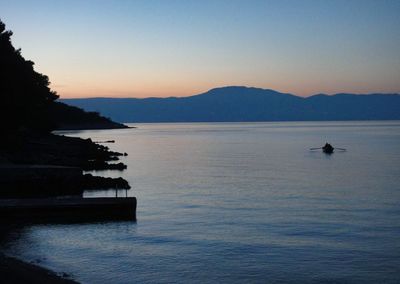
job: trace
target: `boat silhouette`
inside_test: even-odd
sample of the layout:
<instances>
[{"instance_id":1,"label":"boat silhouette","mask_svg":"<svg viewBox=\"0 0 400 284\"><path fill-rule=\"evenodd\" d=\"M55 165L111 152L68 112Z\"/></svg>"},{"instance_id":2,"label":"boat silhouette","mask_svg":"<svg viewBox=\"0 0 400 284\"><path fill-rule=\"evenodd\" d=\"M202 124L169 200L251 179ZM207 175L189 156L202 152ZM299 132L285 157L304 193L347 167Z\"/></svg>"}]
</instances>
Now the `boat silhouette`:
<instances>
[{"instance_id":1,"label":"boat silhouette","mask_svg":"<svg viewBox=\"0 0 400 284\"><path fill-rule=\"evenodd\" d=\"M328 143L324 143L326 144L322 147L312 148L309 149L312 150L317 150L322 149L322 153L323 152L326 154L332 154L334 151L336 149L343 151L346 151L346 149L342 148L335 148L330 144Z\"/></svg>"}]
</instances>

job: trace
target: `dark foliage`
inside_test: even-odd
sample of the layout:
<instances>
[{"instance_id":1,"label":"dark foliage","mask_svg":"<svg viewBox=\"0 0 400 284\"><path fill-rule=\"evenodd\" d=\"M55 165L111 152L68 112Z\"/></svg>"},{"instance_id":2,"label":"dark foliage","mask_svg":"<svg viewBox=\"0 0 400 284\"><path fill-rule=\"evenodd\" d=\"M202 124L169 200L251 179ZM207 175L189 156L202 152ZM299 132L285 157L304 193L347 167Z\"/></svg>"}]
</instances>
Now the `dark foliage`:
<instances>
[{"instance_id":1,"label":"dark foliage","mask_svg":"<svg viewBox=\"0 0 400 284\"><path fill-rule=\"evenodd\" d=\"M48 77L35 71L33 67L34 63L23 58L20 49L15 49L12 45L11 40L12 32L5 29L5 25L0 19L0 87L1 103L2 124L6 131L13 131L25 129L30 129L40 131L50 131L54 126L49 115L49 106L58 98L57 94L48 87L50 83Z\"/></svg>"},{"instance_id":2,"label":"dark foliage","mask_svg":"<svg viewBox=\"0 0 400 284\"><path fill-rule=\"evenodd\" d=\"M25 60L21 53L20 49L15 49L12 44L11 40L12 32L5 29L5 25L0 19L0 91L2 130L8 133L24 131L47 132L56 129L79 129L124 128L125 126L121 124L113 122L95 112L87 113L81 109L56 102L57 94L49 88L50 81L48 77L35 71L33 61Z\"/></svg>"},{"instance_id":3,"label":"dark foliage","mask_svg":"<svg viewBox=\"0 0 400 284\"><path fill-rule=\"evenodd\" d=\"M60 102L55 102L49 107L50 115L57 130L88 129L107 129L122 128L126 128L127 126L113 121L100 115L98 112L87 112L80 108L72 106L70 106Z\"/></svg>"},{"instance_id":4,"label":"dark foliage","mask_svg":"<svg viewBox=\"0 0 400 284\"><path fill-rule=\"evenodd\" d=\"M126 169L125 165L121 163L109 163L109 161L117 161L119 156L124 154L110 151L106 146L95 144L89 139L84 140L79 138L65 137L49 133L55 129L122 128L126 126L111 121L94 112L86 112L81 109L56 102L58 95L49 88L49 81L48 77L35 71L33 67L34 63L23 58L20 51L15 49L11 42L12 32L5 29L5 25L0 21L0 110L1 116L0 163L3 167L0 171L0 198L43 197L63 195L75 195L82 194L84 182L89 183L87 178L83 181L81 170ZM98 186L104 188L113 184L113 180L98 177L90 181L92 186ZM66 166L76 168L80 172L74 175L68 180L65 171L74 171ZM126 180L118 179L116 185L128 186ZM56 166L65 166L62 170L63 174L58 176ZM42 168L34 168L39 165L52 165Z\"/></svg>"}]
</instances>

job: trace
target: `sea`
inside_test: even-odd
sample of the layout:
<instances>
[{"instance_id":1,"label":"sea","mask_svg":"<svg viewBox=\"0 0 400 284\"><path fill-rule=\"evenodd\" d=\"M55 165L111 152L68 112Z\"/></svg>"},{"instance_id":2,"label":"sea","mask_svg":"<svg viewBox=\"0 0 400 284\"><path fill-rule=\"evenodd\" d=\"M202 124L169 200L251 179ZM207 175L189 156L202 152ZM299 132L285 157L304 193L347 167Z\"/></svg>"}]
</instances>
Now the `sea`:
<instances>
[{"instance_id":1,"label":"sea","mask_svg":"<svg viewBox=\"0 0 400 284\"><path fill-rule=\"evenodd\" d=\"M138 200L137 221L61 224L35 224L16 229L1 247L3 252L29 262L33 262L83 283L400 283L400 121L360 121L356 122L307 122L131 124L137 128L62 132L61 134L100 141L115 140L115 143L106 144L111 150L129 153L120 159L129 167L124 171L97 171L96 175L127 178L132 188L128 191L105 191L85 192L85 198L101 196L136 196ZM331 156L309 148L320 147L327 142L344 150L336 150Z\"/></svg>"}]
</instances>

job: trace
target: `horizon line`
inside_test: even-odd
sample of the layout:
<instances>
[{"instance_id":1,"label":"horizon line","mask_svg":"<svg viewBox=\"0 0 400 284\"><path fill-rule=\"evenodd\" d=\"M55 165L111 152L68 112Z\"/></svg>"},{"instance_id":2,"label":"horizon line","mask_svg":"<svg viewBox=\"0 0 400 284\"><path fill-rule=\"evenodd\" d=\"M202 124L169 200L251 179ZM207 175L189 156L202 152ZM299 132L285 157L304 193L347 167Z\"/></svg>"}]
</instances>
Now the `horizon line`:
<instances>
[{"instance_id":1,"label":"horizon line","mask_svg":"<svg viewBox=\"0 0 400 284\"><path fill-rule=\"evenodd\" d=\"M236 85L229 85L225 86L212 88L204 92L194 94L185 96L171 96L159 97L155 96L143 97L136 97L132 96L122 97L104 96L84 97L63 97L60 95L58 99L60 100L69 99L153 99L186 98L205 94L213 90L219 89L230 88L238 88L257 89L265 91L272 91L284 95L290 95L305 99L310 97L322 95L323 96L349 95L400 95L400 92L380 92L358 93L345 92L333 93L318 93L312 94L308 96L303 96L297 95L293 93L287 93L268 88L263 88L250 86Z\"/></svg>"}]
</instances>

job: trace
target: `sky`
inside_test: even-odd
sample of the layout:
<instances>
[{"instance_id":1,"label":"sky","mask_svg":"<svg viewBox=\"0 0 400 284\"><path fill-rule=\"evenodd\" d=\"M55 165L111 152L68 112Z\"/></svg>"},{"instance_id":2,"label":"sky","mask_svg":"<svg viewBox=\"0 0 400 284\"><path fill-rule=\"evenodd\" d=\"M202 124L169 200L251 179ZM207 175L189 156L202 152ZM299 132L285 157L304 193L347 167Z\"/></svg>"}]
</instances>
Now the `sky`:
<instances>
[{"instance_id":1,"label":"sky","mask_svg":"<svg viewBox=\"0 0 400 284\"><path fill-rule=\"evenodd\" d=\"M14 47L21 48L24 57L35 62L35 70L49 76L52 88L63 98L92 97L151 97L186 96L202 93L212 88L233 85L267 88L302 96L308 96L319 93L333 94L342 92L361 93L400 93L400 0L394 0L309 0L284 0L268 1L246 0L182 1L164 0L155 1L113 0L38 0L32 1L0 0L0 18L14 34L12 40Z\"/></svg>"}]
</instances>

